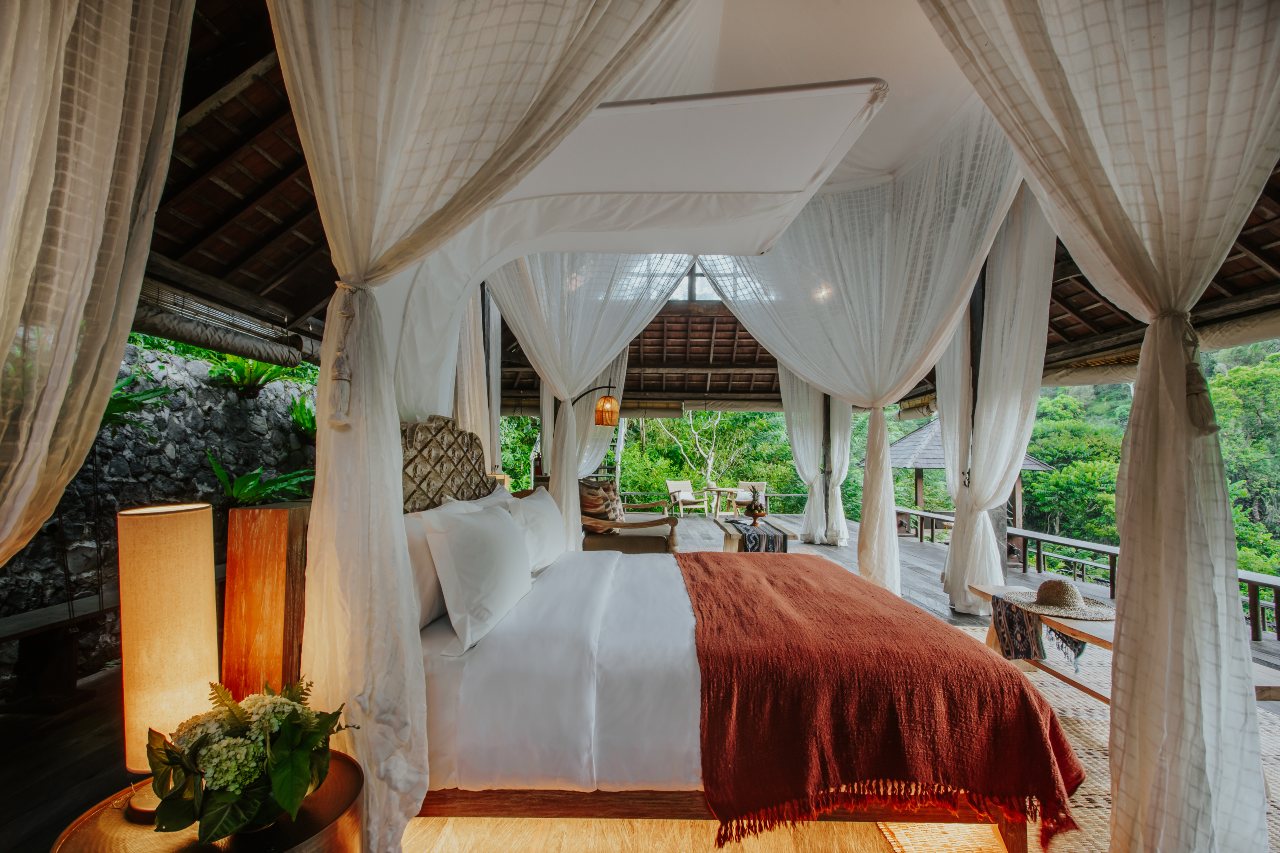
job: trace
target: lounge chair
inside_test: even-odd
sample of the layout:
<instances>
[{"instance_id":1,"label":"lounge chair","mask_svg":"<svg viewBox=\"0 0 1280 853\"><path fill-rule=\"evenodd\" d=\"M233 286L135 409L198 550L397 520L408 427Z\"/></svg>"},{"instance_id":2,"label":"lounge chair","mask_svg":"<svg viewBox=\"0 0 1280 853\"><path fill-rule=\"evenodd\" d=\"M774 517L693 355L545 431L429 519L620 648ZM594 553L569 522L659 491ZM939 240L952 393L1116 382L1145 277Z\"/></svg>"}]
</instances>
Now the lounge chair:
<instances>
[{"instance_id":1,"label":"lounge chair","mask_svg":"<svg viewBox=\"0 0 1280 853\"><path fill-rule=\"evenodd\" d=\"M710 500L710 493L706 490L695 490L689 480L679 481L667 480L666 484L670 497L670 503L678 515L683 516L685 509L700 510L706 515L711 515Z\"/></svg>"}]
</instances>

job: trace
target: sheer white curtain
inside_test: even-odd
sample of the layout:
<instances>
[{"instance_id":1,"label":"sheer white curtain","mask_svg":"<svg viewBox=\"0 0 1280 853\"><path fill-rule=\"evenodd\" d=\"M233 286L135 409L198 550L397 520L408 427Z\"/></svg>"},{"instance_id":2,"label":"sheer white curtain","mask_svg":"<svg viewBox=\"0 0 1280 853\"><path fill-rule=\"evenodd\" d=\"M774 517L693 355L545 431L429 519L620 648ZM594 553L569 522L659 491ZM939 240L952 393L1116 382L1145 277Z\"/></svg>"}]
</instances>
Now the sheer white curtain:
<instances>
[{"instance_id":1,"label":"sheer white curtain","mask_svg":"<svg viewBox=\"0 0 1280 853\"><path fill-rule=\"evenodd\" d=\"M587 253L541 253L507 264L489 277L489 285L512 329L545 386L560 402L552 431L554 442L551 464L551 492L565 517L566 541L581 547L581 516L577 480L580 461L577 421L569 402L592 386L593 379L623 350L661 308L693 261L690 255L622 255ZM546 434L543 430L543 453L546 460Z\"/></svg>"},{"instance_id":2,"label":"sheer white curtain","mask_svg":"<svg viewBox=\"0 0 1280 853\"><path fill-rule=\"evenodd\" d=\"M1119 850L1261 850L1267 848L1266 813L1248 650L1241 625L1231 513L1212 408L1200 369L1188 313L1220 267L1280 153L1280 5L1268 0L1225 0L1215 3L1085 3L1048 0L1013 17L1002 0L921 0L935 27L1013 142L1050 221L1093 286L1149 326L1143 343L1116 498L1120 536L1111 739L1112 845Z\"/></svg>"},{"instance_id":3,"label":"sheer white curtain","mask_svg":"<svg viewBox=\"0 0 1280 853\"><path fill-rule=\"evenodd\" d=\"M901 588L888 436L882 409L904 395L937 361L965 304L978 271L1017 188L1018 178L1012 152L999 128L976 99L963 107L945 133L917 160L886 181L865 188L816 196L768 254L755 257L703 256L699 262L740 321L774 355L816 388L871 410L858 553L860 573L897 593Z\"/></svg>"},{"instance_id":4,"label":"sheer white curtain","mask_svg":"<svg viewBox=\"0 0 1280 853\"><path fill-rule=\"evenodd\" d=\"M477 288L467 303L461 324L454 396L453 417L459 428L476 434L481 440L487 470L493 470L494 450L490 433L489 386L484 345L484 329L483 292Z\"/></svg>"},{"instance_id":5,"label":"sheer white curtain","mask_svg":"<svg viewBox=\"0 0 1280 853\"><path fill-rule=\"evenodd\" d=\"M826 506L823 488L823 420L825 416L823 404L823 393L792 372L780 362L778 366L779 382L788 437L796 470L808 493L799 536L802 541L821 544L826 542L827 529Z\"/></svg>"},{"instance_id":6,"label":"sheer white curtain","mask_svg":"<svg viewBox=\"0 0 1280 853\"><path fill-rule=\"evenodd\" d=\"M194 5L193 0L85 0L81 2L6 3L0 11L0 239L0 340L4 341L3 377L0 381L0 565L13 556L50 516L93 442L117 372L141 284L157 206L167 170Z\"/></svg>"},{"instance_id":7,"label":"sheer white curtain","mask_svg":"<svg viewBox=\"0 0 1280 853\"><path fill-rule=\"evenodd\" d=\"M366 847L379 850L398 848L407 819L416 813L428 786L425 680L401 508L397 413L393 400L394 373L439 372L435 364L413 363L402 347L396 367L383 340L386 306L379 310L370 289L399 276L409 294L417 262L475 220L550 152L624 76L680 10L683 0L529 0L472 4L354 0L268 1L277 49L332 255L341 281L327 314L324 365L318 397L317 475L309 549L303 669L315 680L318 705L345 704L358 728L339 738L365 767ZM436 286L448 293L430 306L435 314L455 319L466 291ZM457 343L444 350L452 360Z\"/></svg>"},{"instance_id":8,"label":"sheer white curtain","mask_svg":"<svg viewBox=\"0 0 1280 853\"><path fill-rule=\"evenodd\" d=\"M848 528L842 493L842 487L848 475L850 465L853 406L847 401L832 396L829 400L830 438L829 454L830 466L828 485L828 505L826 535L826 543L843 546L848 543Z\"/></svg>"},{"instance_id":9,"label":"sheer white curtain","mask_svg":"<svg viewBox=\"0 0 1280 853\"><path fill-rule=\"evenodd\" d=\"M490 449L491 448L493 471L498 473L502 468L501 417L502 404L501 383L502 329L501 314L486 286L484 293L485 321L486 325L485 344L487 363Z\"/></svg>"},{"instance_id":10,"label":"sheer white curtain","mask_svg":"<svg viewBox=\"0 0 1280 853\"><path fill-rule=\"evenodd\" d=\"M1034 423L1046 345L1049 301L1057 239L1030 191L1024 186L1018 193L987 259L976 402L972 398L969 326L963 319L937 370L939 411L944 437L944 453L956 453L956 463L947 458L948 486L955 485L955 521L944 571L944 585L953 608L960 612L986 615L990 610L984 601L968 591L968 584L1003 585L1005 560L989 512L1005 505L1018 477ZM968 442L960 443L959 437L968 434Z\"/></svg>"},{"instance_id":11,"label":"sheer white curtain","mask_svg":"<svg viewBox=\"0 0 1280 853\"><path fill-rule=\"evenodd\" d=\"M602 389L586 394L574 405L575 427L577 446L573 449L577 459L577 478L585 477L597 470L605 458L617 427L595 425L595 408L599 399L606 394L612 394L621 404L627 368L629 340L628 344L591 383L590 387L613 385L612 391Z\"/></svg>"}]
</instances>

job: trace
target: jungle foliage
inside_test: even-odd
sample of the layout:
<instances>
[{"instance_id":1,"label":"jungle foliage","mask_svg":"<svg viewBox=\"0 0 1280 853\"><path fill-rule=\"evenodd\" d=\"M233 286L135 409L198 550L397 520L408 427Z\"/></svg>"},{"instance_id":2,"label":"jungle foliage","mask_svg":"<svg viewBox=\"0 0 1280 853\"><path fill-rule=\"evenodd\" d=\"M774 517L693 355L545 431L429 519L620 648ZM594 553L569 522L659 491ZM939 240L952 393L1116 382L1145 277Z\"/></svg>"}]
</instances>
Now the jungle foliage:
<instances>
[{"instance_id":1,"label":"jungle foliage","mask_svg":"<svg viewBox=\"0 0 1280 853\"><path fill-rule=\"evenodd\" d=\"M1114 385L1043 389L1028 452L1055 470L1024 475L1026 528L1103 543L1117 544L1115 492L1122 443L1132 400L1130 385ZM1280 340L1203 354L1202 359L1216 409L1235 520L1240 568L1280 575L1280 386ZM764 480L773 494L805 492L793 466L782 413L693 412L676 419L629 419L621 468L621 489L655 499L665 494L667 479L690 479L697 489L709 484L734 485L740 480ZM530 482L530 455L538 436L537 418L502 419L503 469L514 476L513 488L527 488ZM849 477L842 490L849 518L859 519L867 415L854 417ZM943 471L928 471L925 476L925 508L951 509ZM913 503L914 472L895 471L895 490L899 505ZM921 425L922 421L898 421L891 410L888 424L892 441ZM799 512L804 498L770 500L773 511Z\"/></svg>"}]
</instances>

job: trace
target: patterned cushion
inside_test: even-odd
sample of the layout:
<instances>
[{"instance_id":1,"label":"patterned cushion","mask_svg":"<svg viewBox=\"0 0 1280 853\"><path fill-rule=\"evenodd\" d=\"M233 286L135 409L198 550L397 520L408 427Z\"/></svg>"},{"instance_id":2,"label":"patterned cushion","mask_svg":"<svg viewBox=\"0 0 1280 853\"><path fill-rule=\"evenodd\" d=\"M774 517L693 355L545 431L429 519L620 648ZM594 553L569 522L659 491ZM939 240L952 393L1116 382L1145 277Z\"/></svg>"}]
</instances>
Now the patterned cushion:
<instances>
[{"instance_id":1,"label":"patterned cushion","mask_svg":"<svg viewBox=\"0 0 1280 853\"><path fill-rule=\"evenodd\" d=\"M581 512L583 519L583 527L587 532L605 534L615 534L619 532L618 528L608 523L625 521L624 508L617 490L617 484L612 481L579 480Z\"/></svg>"}]
</instances>

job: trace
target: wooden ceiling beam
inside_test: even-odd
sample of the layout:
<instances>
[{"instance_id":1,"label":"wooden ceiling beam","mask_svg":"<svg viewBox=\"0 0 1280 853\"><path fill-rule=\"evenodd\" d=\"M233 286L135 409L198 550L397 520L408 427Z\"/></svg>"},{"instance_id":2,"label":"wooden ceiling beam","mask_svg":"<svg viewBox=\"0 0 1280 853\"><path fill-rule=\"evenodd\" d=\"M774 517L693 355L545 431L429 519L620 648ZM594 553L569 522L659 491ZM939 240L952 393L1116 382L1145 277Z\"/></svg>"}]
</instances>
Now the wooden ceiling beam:
<instances>
[{"instance_id":1,"label":"wooden ceiling beam","mask_svg":"<svg viewBox=\"0 0 1280 853\"><path fill-rule=\"evenodd\" d=\"M313 217L318 217L318 208L313 205L299 208L293 215L284 220L236 257L225 270L224 275L231 275L282 239L294 234L304 222ZM305 240L309 247L324 242L323 236L317 241L303 235L296 235ZM221 263L228 263L224 259Z\"/></svg>"},{"instance_id":2,"label":"wooden ceiling beam","mask_svg":"<svg viewBox=\"0 0 1280 853\"><path fill-rule=\"evenodd\" d=\"M311 248L297 255L283 268L277 272L270 282L259 291L259 295L265 296L278 288L293 275L296 270L309 261L319 255L327 253L327 243L322 241L316 244Z\"/></svg>"},{"instance_id":3,"label":"wooden ceiling beam","mask_svg":"<svg viewBox=\"0 0 1280 853\"><path fill-rule=\"evenodd\" d=\"M667 365L651 367L628 367L628 375L635 373L651 375L665 375L708 374L721 375L725 374L748 375L772 375L778 372L776 367L765 367L754 365L732 365L725 363L714 365L690 363L678 365Z\"/></svg>"},{"instance_id":4,"label":"wooden ceiling beam","mask_svg":"<svg viewBox=\"0 0 1280 853\"><path fill-rule=\"evenodd\" d=\"M299 330L305 327L309 323L315 323L320 322L314 319L315 315L324 310L332 299L333 293L330 293L302 314L295 320L286 327L290 330Z\"/></svg>"},{"instance_id":5,"label":"wooden ceiling beam","mask_svg":"<svg viewBox=\"0 0 1280 853\"><path fill-rule=\"evenodd\" d=\"M295 316L286 306L265 298L211 275L189 267L153 251L149 256L146 267L147 274L161 282L228 307L242 311L263 321L320 338L323 331L323 322L312 319L314 312L303 317Z\"/></svg>"},{"instance_id":6,"label":"wooden ceiling beam","mask_svg":"<svg viewBox=\"0 0 1280 853\"><path fill-rule=\"evenodd\" d=\"M248 138L241 141L237 146L218 162L207 168L200 170L198 174L185 184L167 192L161 202L161 207L164 208L194 200L203 202L198 191L203 189L204 181L215 179L224 168L235 164L244 153L265 138L294 126L294 116L286 105L285 109L267 122L265 126L249 134Z\"/></svg>"},{"instance_id":7,"label":"wooden ceiling beam","mask_svg":"<svg viewBox=\"0 0 1280 853\"><path fill-rule=\"evenodd\" d=\"M1218 300L1195 308L1192 312L1192 324L1198 326L1206 323L1239 318L1280 306L1280 287L1267 287L1227 300ZM1147 327L1144 323L1133 327L1117 330L1083 340L1073 341L1050 348L1046 356L1046 365L1052 367L1070 361L1093 356L1119 348L1140 343Z\"/></svg>"},{"instance_id":8,"label":"wooden ceiling beam","mask_svg":"<svg viewBox=\"0 0 1280 853\"><path fill-rule=\"evenodd\" d=\"M1067 314L1071 318L1083 326L1092 334L1099 334L1100 330L1091 322L1071 307L1065 299L1055 299L1051 300L1051 305L1059 308Z\"/></svg>"},{"instance_id":9,"label":"wooden ceiling beam","mask_svg":"<svg viewBox=\"0 0 1280 853\"><path fill-rule=\"evenodd\" d=\"M305 161L301 161L290 171L278 180L269 182L260 186L233 211L227 214L217 223L204 229L194 238L187 241L177 254L183 262L189 261L191 255L225 228L232 224L242 216L256 209L264 216L279 223L279 219L271 212L259 209L262 202L280 188L291 182L307 178L308 168Z\"/></svg>"},{"instance_id":10,"label":"wooden ceiling beam","mask_svg":"<svg viewBox=\"0 0 1280 853\"><path fill-rule=\"evenodd\" d=\"M175 138L179 138L210 114L237 97L251 85L279 66L279 58L274 48L270 53L262 57L212 94L183 114L178 118L175 128Z\"/></svg>"},{"instance_id":11,"label":"wooden ceiling beam","mask_svg":"<svg viewBox=\"0 0 1280 853\"><path fill-rule=\"evenodd\" d=\"M1280 258L1276 257L1268 250L1242 234L1235 242L1235 247L1241 252L1276 278L1280 278Z\"/></svg>"}]
</instances>

